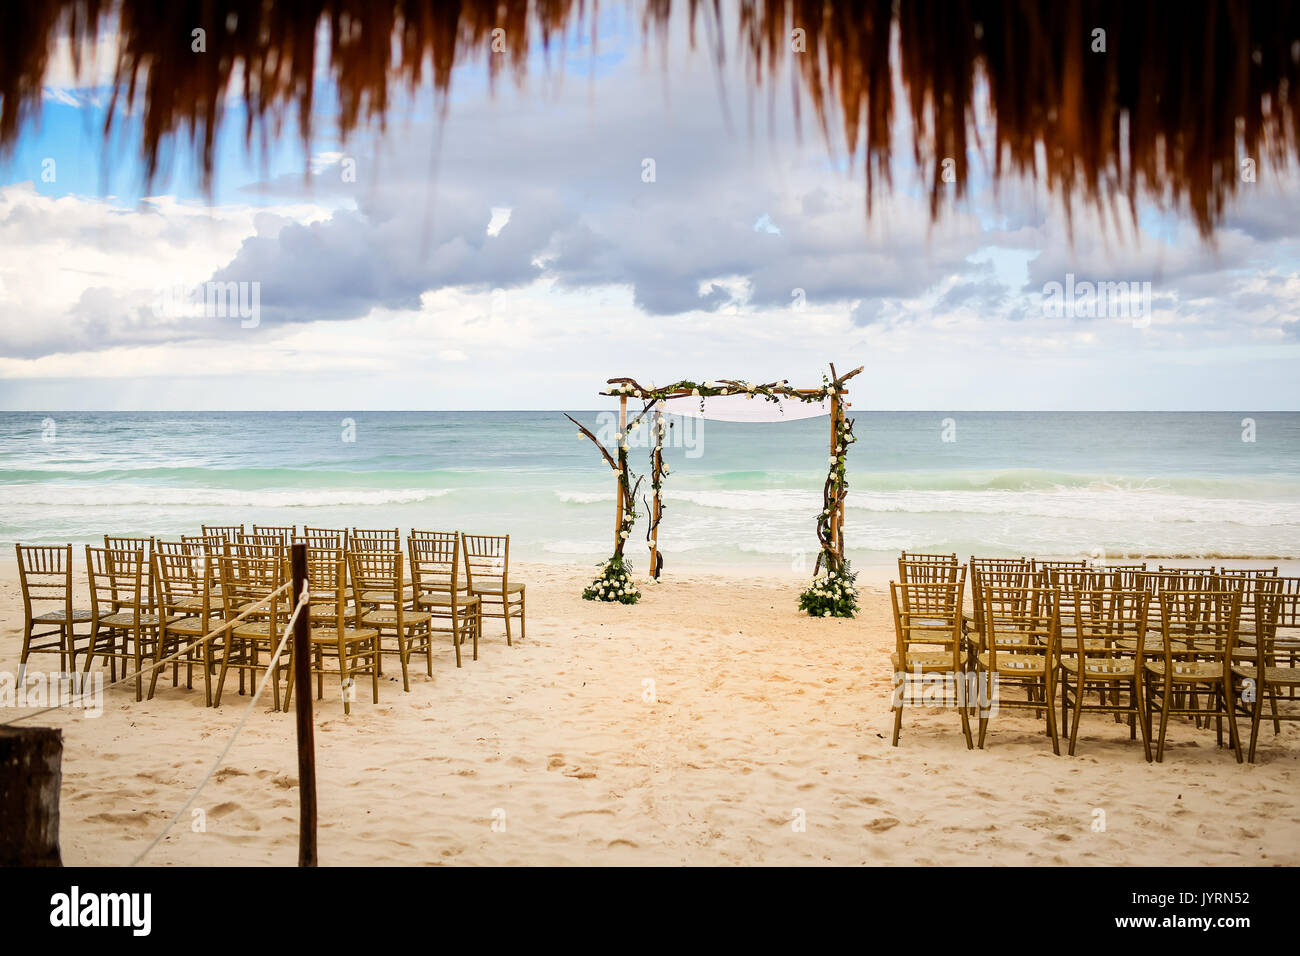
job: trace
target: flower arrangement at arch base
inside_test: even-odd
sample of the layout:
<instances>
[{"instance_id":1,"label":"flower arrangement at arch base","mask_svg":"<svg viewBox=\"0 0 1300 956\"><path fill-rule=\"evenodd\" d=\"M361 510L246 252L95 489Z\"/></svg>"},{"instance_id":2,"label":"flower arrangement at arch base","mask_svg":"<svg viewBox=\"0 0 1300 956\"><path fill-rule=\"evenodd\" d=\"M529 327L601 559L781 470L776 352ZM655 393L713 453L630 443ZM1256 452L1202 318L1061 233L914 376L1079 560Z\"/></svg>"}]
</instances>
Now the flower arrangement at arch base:
<instances>
[{"instance_id":1,"label":"flower arrangement at arch base","mask_svg":"<svg viewBox=\"0 0 1300 956\"><path fill-rule=\"evenodd\" d=\"M799 608L814 617L834 617L853 618L859 609L857 588L855 584L856 573L851 571L849 563L845 561L841 567L815 577L808 588L800 595Z\"/></svg>"},{"instance_id":2,"label":"flower arrangement at arch base","mask_svg":"<svg viewBox=\"0 0 1300 956\"><path fill-rule=\"evenodd\" d=\"M615 555L601 565L599 574L583 592L582 597L586 600L613 602L630 605L638 602L641 596L633 578L631 565L620 555Z\"/></svg>"}]
</instances>

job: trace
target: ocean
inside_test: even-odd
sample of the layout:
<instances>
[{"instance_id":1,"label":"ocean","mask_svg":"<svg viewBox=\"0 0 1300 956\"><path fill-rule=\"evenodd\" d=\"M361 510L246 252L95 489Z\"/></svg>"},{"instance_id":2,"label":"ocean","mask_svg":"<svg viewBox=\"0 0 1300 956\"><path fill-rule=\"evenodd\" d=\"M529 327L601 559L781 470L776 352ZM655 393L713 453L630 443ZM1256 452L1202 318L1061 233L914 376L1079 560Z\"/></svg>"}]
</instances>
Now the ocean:
<instances>
[{"instance_id":1,"label":"ocean","mask_svg":"<svg viewBox=\"0 0 1300 956\"><path fill-rule=\"evenodd\" d=\"M558 411L470 412L0 412L0 537L5 543L95 542L105 533L175 537L207 523L421 528L511 534L512 557L525 561L588 565L608 556L614 520L614 478L593 446ZM874 412L855 409L857 442L848 453L847 556L858 566L887 564L901 549L983 555L1014 554L1119 558L1300 558L1300 413ZM674 419L664 459L670 464L660 542L667 566L731 565L811 568L817 550L813 529L828 459L828 419L756 424ZM612 415L589 411L571 414L612 440ZM628 549L634 565L645 568L644 517ZM648 472L648 447L632 448L633 471Z\"/></svg>"}]
</instances>

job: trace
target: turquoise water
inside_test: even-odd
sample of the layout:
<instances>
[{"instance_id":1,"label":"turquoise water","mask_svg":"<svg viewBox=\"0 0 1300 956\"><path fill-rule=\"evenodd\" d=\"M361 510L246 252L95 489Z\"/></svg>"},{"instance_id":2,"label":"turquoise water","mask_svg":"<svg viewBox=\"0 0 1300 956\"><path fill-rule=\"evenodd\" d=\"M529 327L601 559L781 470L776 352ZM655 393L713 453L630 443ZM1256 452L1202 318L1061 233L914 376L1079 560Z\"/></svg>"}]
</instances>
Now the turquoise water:
<instances>
[{"instance_id":1,"label":"turquoise water","mask_svg":"<svg viewBox=\"0 0 1300 956\"><path fill-rule=\"evenodd\" d=\"M5 544L94 540L106 533L178 536L205 522L453 529L512 534L512 550L521 560L587 564L608 554L614 518L614 479L593 448L559 412L330 412L206 413L40 412L0 414L0 537ZM860 411L849 457L848 554L858 564L883 563L904 549L968 553L1200 555L1300 558L1300 413L960 413ZM797 567L814 556L813 524L827 465L829 426L826 419L747 425L673 419L661 543L668 565L754 564ZM633 559L645 560L643 520L634 533ZM593 411L573 415L593 428L610 423ZM633 448L633 470L646 470L648 450ZM1244 417L1254 420L1254 441L1242 441Z\"/></svg>"}]
</instances>

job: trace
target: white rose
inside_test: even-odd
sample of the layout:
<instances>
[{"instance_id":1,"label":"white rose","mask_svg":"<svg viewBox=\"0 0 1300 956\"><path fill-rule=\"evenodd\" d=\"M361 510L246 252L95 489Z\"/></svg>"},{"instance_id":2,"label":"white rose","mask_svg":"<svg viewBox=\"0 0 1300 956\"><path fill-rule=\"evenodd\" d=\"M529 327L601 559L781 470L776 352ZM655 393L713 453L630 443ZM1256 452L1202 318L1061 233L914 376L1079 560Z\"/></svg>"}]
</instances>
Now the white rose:
<instances>
[{"instance_id":1,"label":"white rose","mask_svg":"<svg viewBox=\"0 0 1300 956\"><path fill-rule=\"evenodd\" d=\"M697 397L701 394L698 388L693 388L691 393L692 395L693 396Z\"/></svg>"}]
</instances>

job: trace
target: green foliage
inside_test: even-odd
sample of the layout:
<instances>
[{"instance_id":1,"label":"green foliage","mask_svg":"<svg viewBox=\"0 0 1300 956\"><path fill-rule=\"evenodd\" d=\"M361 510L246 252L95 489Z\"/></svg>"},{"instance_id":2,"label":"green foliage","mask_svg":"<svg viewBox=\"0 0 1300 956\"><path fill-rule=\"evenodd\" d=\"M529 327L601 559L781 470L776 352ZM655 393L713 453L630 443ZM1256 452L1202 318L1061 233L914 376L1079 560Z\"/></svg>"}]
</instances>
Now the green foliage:
<instances>
[{"instance_id":1,"label":"green foliage","mask_svg":"<svg viewBox=\"0 0 1300 956\"><path fill-rule=\"evenodd\" d=\"M809 587L800 596L799 608L814 617L834 617L853 618L859 609L857 588L855 584L856 576L846 560L841 570L827 573L814 578Z\"/></svg>"},{"instance_id":2,"label":"green foliage","mask_svg":"<svg viewBox=\"0 0 1300 956\"><path fill-rule=\"evenodd\" d=\"M584 591L582 597L586 600L636 604L642 595L633 580L631 565L618 555L600 565L600 573Z\"/></svg>"}]
</instances>

